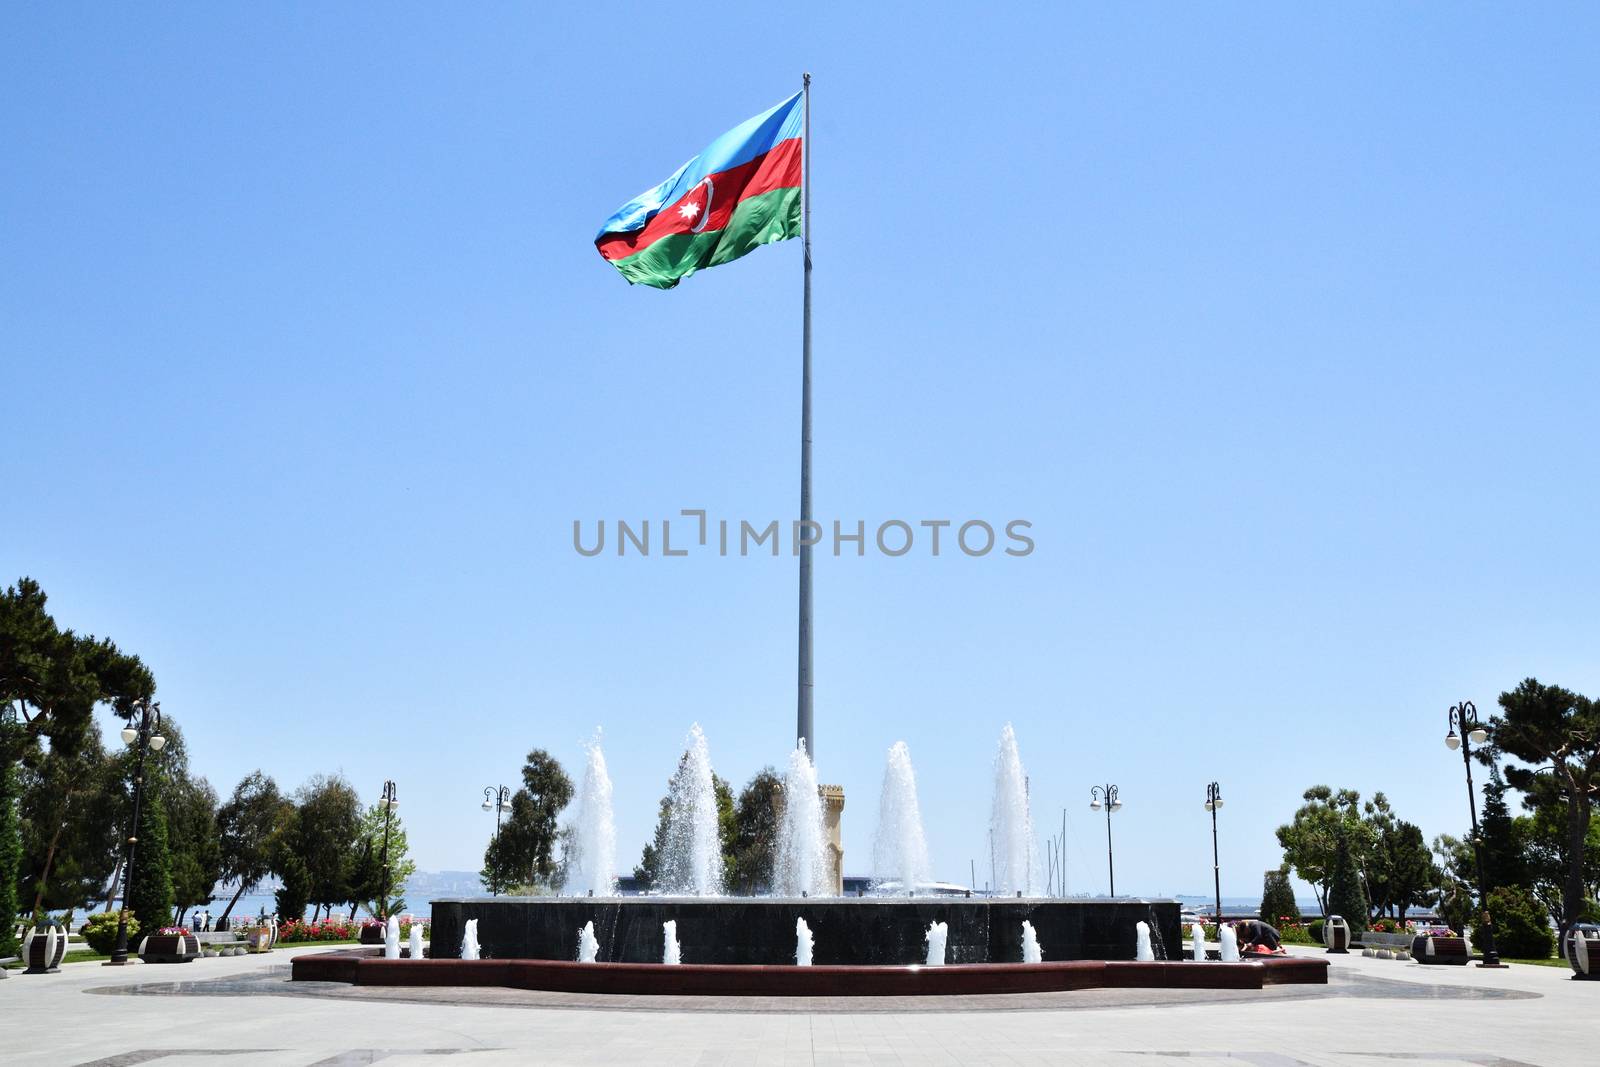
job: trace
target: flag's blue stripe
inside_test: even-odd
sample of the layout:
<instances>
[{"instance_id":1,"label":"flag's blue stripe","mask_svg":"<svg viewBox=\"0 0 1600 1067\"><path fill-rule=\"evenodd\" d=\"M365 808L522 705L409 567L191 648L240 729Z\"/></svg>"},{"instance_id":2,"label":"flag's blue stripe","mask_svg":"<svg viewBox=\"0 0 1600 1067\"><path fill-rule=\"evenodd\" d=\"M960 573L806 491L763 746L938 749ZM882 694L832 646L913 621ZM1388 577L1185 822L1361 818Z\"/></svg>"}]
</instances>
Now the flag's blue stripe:
<instances>
[{"instance_id":1,"label":"flag's blue stripe","mask_svg":"<svg viewBox=\"0 0 1600 1067\"><path fill-rule=\"evenodd\" d=\"M687 193L705 177L747 162L768 151L784 140L801 136L803 116L802 94L798 93L773 108L744 122L720 136L661 184L624 205L608 219L597 236L642 229L655 214Z\"/></svg>"}]
</instances>

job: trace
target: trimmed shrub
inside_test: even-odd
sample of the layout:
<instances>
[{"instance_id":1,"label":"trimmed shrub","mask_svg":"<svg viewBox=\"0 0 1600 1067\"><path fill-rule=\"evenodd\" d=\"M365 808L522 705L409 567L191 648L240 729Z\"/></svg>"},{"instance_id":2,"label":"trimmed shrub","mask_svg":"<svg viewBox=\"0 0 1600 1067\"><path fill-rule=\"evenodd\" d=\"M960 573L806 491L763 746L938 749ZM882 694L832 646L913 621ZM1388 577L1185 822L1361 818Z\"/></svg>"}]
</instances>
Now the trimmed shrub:
<instances>
[{"instance_id":1,"label":"trimmed shrub","mask_svg":"<svg viewBox=\"0 0 1600 1067\"><path fill-rule=\"evenodd\" d=\"M1521 887L1503 887L1490 891L1487 907L1494 924L1496 947L1502 956L1519 959L1550 959L1555 950L1555 936L1548 923L1546 912L1529 890Z\"/></svg>"},{"instance_id":2,"label":"trimmed shrub","mask_svg":"<svg viewBox=\"0 0 1600 1067\"><path fill-rule=\"evenodd\" d=\"M1301 917L1292 889L1287 866L1265 872L1262 904L1259 915L1260 920L1280 929L1300 922Z\"/></svg>"},{"instance_id":3,"label":"trimmed shrub","mask_svg":"<svg viewBox=\"0 0 1600 1067\"><path fill-rule=\"evenodd\" d=\"M92 914L80 930L81 935L90 948L97 953L108 956L115 949L120 912L99 912ZM139 921L130 914L128 918L128 943L131 950L137 947L138 939Z\"/></svg>"},{"instance_id":4,"label":"trimmed shrub","mask_svg":"<svg viewBox=\"0 0 1600 1067\"><path fill-rule=\"evenodd\" d=\"M1306 933L1312 944L1324 944L1324 919L1315 919L1306 926Z\"/></svg>"}]
</instances>

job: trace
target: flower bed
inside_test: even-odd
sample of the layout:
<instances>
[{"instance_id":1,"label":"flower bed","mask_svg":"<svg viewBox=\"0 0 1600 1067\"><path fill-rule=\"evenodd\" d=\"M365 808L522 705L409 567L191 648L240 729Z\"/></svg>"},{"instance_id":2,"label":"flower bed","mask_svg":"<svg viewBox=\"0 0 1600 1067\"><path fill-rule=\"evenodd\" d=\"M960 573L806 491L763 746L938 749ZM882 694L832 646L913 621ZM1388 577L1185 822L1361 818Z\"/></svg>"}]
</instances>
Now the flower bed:
<instances>
[{"instance_id":1,"label":"flower bed","mask_svg":"<svg viewBox=\"0 0 1600 1067\"><path fill-rule=\"evenodd\" d=\"M373 919L362 922L336 921L325 921L310 923L302 921L292 921L281 924L279 928L279 943L325 942L356 942L372 939L367 943L382 943L382 924ZM413 920L402 920L400 924L400 935L402 940L408 939ZM426 921L421 921L425 939L430 934L430 924Z\"/></svg>"}]
</instances>

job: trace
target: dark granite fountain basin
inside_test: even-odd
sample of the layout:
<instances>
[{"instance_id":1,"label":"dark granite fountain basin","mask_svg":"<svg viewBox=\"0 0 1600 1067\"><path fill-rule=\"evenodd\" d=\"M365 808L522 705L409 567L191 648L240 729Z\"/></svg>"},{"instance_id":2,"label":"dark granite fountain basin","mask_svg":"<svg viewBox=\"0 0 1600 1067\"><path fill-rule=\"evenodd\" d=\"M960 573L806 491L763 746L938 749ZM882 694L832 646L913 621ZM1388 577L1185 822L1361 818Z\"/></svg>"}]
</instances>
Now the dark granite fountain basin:
<instances>
[{"instance_id":1,"label":"dark granite fountain basin","mask_svg":"<svg viewBox=\"0 0 1600 1067\"><path fill-rule=\"evenodd\" d=\"M1159 956L1177 957L1181 940L1178 902L1124 898L1075 900L959 897L875 898L684 898L643 896L608 898L512 897L437 900L432 903L431 942L435 959L459 958L465 920L478 919L478 940L485 958L568 961L577 959L579 930L592 920L599 945L598 962L659 964L663 956L663 922L675 920L684 964L793 965L797 919L804 918L813 935L813 960L816 965L911 965L925 962L925 931L934 920L948 924L948 964L1020 963L1023 920L1032 923L1046 961L1134 959L1137 921L1149 923Z\"/></svg>"}]
</instances>

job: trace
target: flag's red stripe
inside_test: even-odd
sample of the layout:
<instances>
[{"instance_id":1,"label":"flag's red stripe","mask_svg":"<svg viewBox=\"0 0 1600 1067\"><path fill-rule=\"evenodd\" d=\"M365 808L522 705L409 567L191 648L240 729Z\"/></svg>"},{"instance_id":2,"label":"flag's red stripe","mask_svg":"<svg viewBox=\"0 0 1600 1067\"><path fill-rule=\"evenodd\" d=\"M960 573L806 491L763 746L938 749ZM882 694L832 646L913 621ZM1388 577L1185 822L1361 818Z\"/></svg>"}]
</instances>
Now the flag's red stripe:
<instances>
[{"instance_id":1,"label":"flag's red stripe","mask_svg":"<svg viewBox=\"0 0 1600 1067\"><path fill-rule=\"evenodd\" d=\"M745 198L800 185L802 178L801 138L790 138L779 143L762 155L743 164L711 175L713 190L710 218L700 232L714 232L725 227L738 203ZM607 234L595 243L606 260L616 261L641 252L657 240L671 234L692 232L699 217L685 218L678 209L687 201L704 202L704 185L692 190L678 201L662 208L643 229L623 234Z\"/></svg>"}]
</instances>

